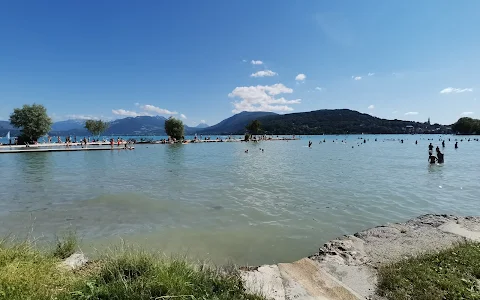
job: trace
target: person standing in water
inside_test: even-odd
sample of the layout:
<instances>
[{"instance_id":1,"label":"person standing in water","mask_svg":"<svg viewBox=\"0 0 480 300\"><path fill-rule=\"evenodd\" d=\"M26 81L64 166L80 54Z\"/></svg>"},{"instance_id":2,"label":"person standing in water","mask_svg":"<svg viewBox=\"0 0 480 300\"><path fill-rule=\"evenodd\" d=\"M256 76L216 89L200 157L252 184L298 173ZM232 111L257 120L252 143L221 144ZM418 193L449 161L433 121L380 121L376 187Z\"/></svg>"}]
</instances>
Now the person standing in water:
<instances>
[{"instance_id":1,"label":"person standing in water","mask_svg":"<svg viewBox=\"0 0 480 300\"><path fill-rule=\"evenodd\" d=\"M428 147L429 151L433 151L433 147L434 147L431 142Z\"/></svg>"},{"instance_id":2,"label":"person standing in water","mask_svg":"<svg viewBox=\"0 0 480 300\"><path fill-rule=\"evenodd\" d=\"M443 139L442 143L442 147L445 148L445 141Z\"/></svg>"},{"instance_id":3,"label":"person standing in water","mask_svg":"<svg viewBox=\"0 0 480 300\"><path fill-rule=\"evenodd\" d=\"M444 162L444 154L442 153L438 147L437 148L437 160L439 164L443 164Z\"/></svg>"},{"instance_id":4,"label":"person standing in water","mask_svg":"<svg viewBox=\"0 0 480 300\"><path fill-rule=\"evenodd\" d=\"M458 142L455 142L455 149L458 149Z\"/></svg>"},{"instance_id":5,"label":"person standing in water","mask_svg":"<svg viewBox=\"0 0 480 300\"><path fill-rule=\"evenodd\" d=\"M312 144L312 141L309 141L308 147L311 148Z\"/></svg>"},{"instance_id":6,"label":"person standing in water","mask_svg":"<svg viewBox=\"0 0 480 300\"><path fill-rule=\"evenodd\" d=\"M432 152L429 153L429 157L428 159L430 164L435 164L438 159L432 154Z\"/></svg>"}]
</instances>

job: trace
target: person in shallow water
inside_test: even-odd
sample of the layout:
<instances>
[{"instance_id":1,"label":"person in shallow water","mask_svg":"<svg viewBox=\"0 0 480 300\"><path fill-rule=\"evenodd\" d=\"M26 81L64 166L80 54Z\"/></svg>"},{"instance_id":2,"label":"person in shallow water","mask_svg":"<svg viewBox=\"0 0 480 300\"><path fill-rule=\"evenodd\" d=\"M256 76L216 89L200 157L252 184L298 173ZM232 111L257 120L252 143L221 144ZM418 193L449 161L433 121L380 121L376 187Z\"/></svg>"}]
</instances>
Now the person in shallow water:
<instances>
[{"instance_id":1,"label":"person in shallow water","mask_svg":"<svg viewBox=\"0 0 480 300\"><path fill-rule=\"evenodd\" d=\"M442 147L445 148L445 141L443 139L442 143Z\"/></svg>"},{"instance_id":2,"label":"person in shallow water","mask_svg":"<svg viewBox=\"0 0 480 300\"><path fill-rule=\"evenodd\" d=\"M442 153L438 147L437 148L437 160L439 164L443 164L444 162L444 154Z\"/></svg>"},{"instance_id":3,"label":"person in shallow water","mask_svg":"<svg viewBox=\"0 0 480 300\"><path fill-rule=\"evenodd\" d=\"M308 147L311 148L312 144L312 141L309 141Z\"/></svg>"},{"instance_id":4,"label":"person in shallow water","mask_svg":"<svg viewBox=\"0 0 480 300\"><path fill-rule=\"evenodd\" d=\"M458 142L455 142L455 149L458 149Z\"/></svg>"},{"instance_id":5,"label":"person in shallow water","mask_svg":"<svg viewBox=\"0 0 480 300\"><path fill-rule=\"evenodd\" d=\"M430 152L429 154L429 158L428 159L430 164L435 164L438 159Z\"/></svg>"},{"instance_id":6,"label":"person in shallow water","mask_svg":"<svg viewBox=\"0 0 480 300\"><path fill-rule=\"evenodd\" d=\"M433 151L433 147L434 147L431 142L428 147L429 151Z\"/></svg>"}]
</instances>

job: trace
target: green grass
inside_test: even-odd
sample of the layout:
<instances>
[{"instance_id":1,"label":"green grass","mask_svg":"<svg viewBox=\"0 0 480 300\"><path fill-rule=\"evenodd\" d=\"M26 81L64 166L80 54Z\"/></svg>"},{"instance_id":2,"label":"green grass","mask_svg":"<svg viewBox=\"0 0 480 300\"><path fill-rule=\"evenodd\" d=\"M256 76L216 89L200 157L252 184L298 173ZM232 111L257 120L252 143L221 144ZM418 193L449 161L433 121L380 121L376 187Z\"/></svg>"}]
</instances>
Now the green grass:
<instances>
[{"instance_id":1,"label":"green grass","mask_svg":"<svg viewBox=\"0 0 480 300\"><path fill-rule=\"evenodd\" d=\"M72 232L70 232L61 238L57 237L55 249L53 250L52 255L57 258L64 259L72 255L76 250L78 245L78 241L76 235Z\"/></svg>"},{"instance_id":2,"label":"green grass","mask_svg":"<svg viewBox=\"0 0 480 300\"><path fill-rule=\"evenodd\" d=\"M82 300L93 299L130 299L134 300L153 299L244 299L259 300L264 298L246 293L238 272L235 268L216 268L201 264L193 264L182 258L168 258L158 254L152 254L132 249L116 251L104 256L98 260L89 264L83 270L71 271L60 268L58 264L69 251L53 251L57 254L39 251L28 242L14 244L2 242L0 246L0 299L24 300L49 299L65 300L70 299ZM54 248L71 250L71 246Z\"/></svg>"},{"instance_id":3,"label":"green grass","mask_svg":"<svg viewBox=\"0 0 480 300\"><path fill-rule=\"evenodd\" d=\"M416 299L420 300L453 299L480 299L480 243L469 243L461 244L449 249L441 251L437 253L425 254L415 258L407 259L391 265L384 266L379 269L379 281L377 289L378 294L389 299Z\"/></svg>"}]
</instances>

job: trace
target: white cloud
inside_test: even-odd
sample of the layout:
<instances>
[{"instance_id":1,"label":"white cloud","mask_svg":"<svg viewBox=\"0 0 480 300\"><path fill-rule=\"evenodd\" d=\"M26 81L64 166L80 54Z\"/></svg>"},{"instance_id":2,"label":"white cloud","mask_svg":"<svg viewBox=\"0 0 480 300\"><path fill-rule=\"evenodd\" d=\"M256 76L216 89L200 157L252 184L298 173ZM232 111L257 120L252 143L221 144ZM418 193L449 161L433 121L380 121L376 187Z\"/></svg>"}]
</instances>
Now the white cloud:
<instances>
[{"instance_id":1,"label":"white cloud","mask_svg":"<svg viewBox=\"0 0 480 300\"><path fill-rule=\"evenodd\" d=\"M287 105L301 103L301 99L289 100L282 97L278 99L274 97L280 94L289 94L293 93L293 89L287 87L280 83L268 86L260 86L262 85L243 87L236 87L228 96L231 98L238 98L241 100L239 101L232 102L234 108L232 112L236 113L244 111L291 111L294 109Z\"/></svg>"},{"instance_id":2,"label":"white cloud","mask_svg":"<svg viewBox=\"0 0 480 300\"><path fill-rule=\"evenodd\" d=\"M132 117L142 116L147 114L138 113L134 111L132 111L121 109L116 109L118 110L112 109L112 113L116 115Z\"/></svg>"},{"instance_id":3,"label":"white cloud","mask_svg":"<svg viewBox=\"0 0 480 300\"><path fill-rule=\"evenodd\" d=\"M375 107L373 104L369 106L368 105L368 109L373 110Z\"/></svg>"},{"instance_id":4,"label":"white cloud","mask_svg":"<svg viewBox=\"0 0 480 300\"><path fill-rule=\"evenodd\" d=\"M187 118L185 114L180 114L180 117L184 119L188 119Z\"/></svg>"},{"instance_id":5,"label":"white cloud","mask_svg":"<svg viewBox=\"0 0 480 300\"><path fill-rule=\"evenodd\" d=\"M101 117L90 115L82 115L74 114L70 114L65 116L67 120L68 119L85 120L99 120Z\"/></svg>"},{"instance_id":6,"label":"white cloud","mask_svg":"<svg viewBox=\"0 0 480 300\"><path fill-rule=\"evenodd\" d=\"M353 79L357 81L362 79L362 77L360 76L352 76Z\"/></svg>"},{"instance_id":7,"label":"white cloud","mask_svg":"<svg viewBox=\"0 0 480 300\"><path fill-rule=\"evenodd\" d=\"M370 73L369 71L368 76L372 76L376 74L374 73Z\"/></svg>"},{"instance_id":8,"label":"white cloud","mask_svg":"<svg viewBox=\"0 0 480 300\"><path fill-rule=\"evenodd\" d=\"M263 61L259 60L252 60L251 63L253 65L262 65L263 63Z\"/></svg>"},{"instance_id":9,"label":"white cloud","mask_svg":"<svg viewBox=\"0 0 480 300\"><path fill-rule=\"evenodd\" d=\"M270 70L265 70L263 71L259 71L250 75L250 77L269 77L273 76L278 75L277 73Z\"/></svg>"},{"instance_id":10,"label":"white cloud","mask_svg":"<svg viewBox=\"0 0 480 300\"><path fill-rule=\"evenodd\" d=\"M304 81L306 79L306 75L302 73L298 74L295 78L296 81Z\"/></svg>"},{"instance_id":11,"label":"white cloud","mask_svg":"<svg viewBox=\"0 0 480 300\"><path fill-rule=\"evenodd\" d=\"M466 116L474 114L474 112L462 112L461 114L462 116Z\"/></svg>"},{"instance_id":12,"label":"white cloud","mask_svg":"<svg viewBox=\"0 0 480 300\"><path fill-rule=\"evenodd\" d=\"M468 92L472 92L474 90L471 88L462 88L464 89L449 87L440 91L441 94L458 93Z\"/></svg>"},{"instance_id":13,"label":"white cloud","mask_svg":"<svg viewBox=\"0 0 480 300\"><path fill-rule=\"evenodd\" d=\"M133 104L136 106L139 106L141 104L137 102Z\"/></svg>"},{"instance_id":14,"label":"white cloud","mask_svg":"<svg viewBox=\"0 0 480 300\"><path fill-rule=\"evenodd\" d=\"M145 111L150 112L154 112L158 114L174 115L179 113L174 111L170 111L166 109L164 109L151 105L147 105L143 105L139 107Z\"/></svg>"},{"instance_id":15,"label":"white cloud","mask_svg":"<svg viewBox=\"0 0 480 300\"><path fill-rule=\"evenodd\" d=\"M324 89L321 87L315 87L315 90L321 91Z\"/></svg>"},{"instance_id":16,"label":"white cloud","mask_svg":"<svg viewBox=\"0 0 480 300\"><path fill-rule=\"evenodd\" d=\"M201 125L202 124L206 124L206 121L204 120L200 120Z\"/></svg>"},{"instance_id":17,"label":"white cloud","mask_svg":"<svg viewBox=\"0 0 480 300\"><path fill-rule=\"evenodd\" d=\"M420 113L416 112L406 112L405 115L417 115Z\"/></svg>"},{"instance_id":18,"label":"white cloud","mask_svg":"<svg viewBox=\"0 0 480 300\"><path fill-rule=\"evenodd\" d=\"M244 62L244 63L248 61L244 59L241 61Z\"/></svg>"}]
</instances>

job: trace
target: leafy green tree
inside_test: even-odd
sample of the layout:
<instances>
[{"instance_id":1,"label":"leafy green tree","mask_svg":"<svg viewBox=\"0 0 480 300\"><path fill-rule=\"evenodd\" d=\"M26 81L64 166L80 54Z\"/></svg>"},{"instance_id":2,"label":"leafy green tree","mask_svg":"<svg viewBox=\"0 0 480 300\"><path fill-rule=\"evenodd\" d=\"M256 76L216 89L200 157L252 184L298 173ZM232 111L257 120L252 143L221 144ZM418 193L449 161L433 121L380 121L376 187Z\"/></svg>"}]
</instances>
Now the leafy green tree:
<instances>
[{"instance_id":1,"label":"leafy green tree","mask_svg":"<svg viewBox=\"0 0 480 300\"><path fill-rule=\"evenodd\" d=\"M17 128L21 129L21 140L29 142L33 142L38 140L42 136L46 135L50 130L53 123L51 118L48 115L46 109L43 105L37 104L30 105L25 105L21 108L15 108L13 112L10 116L10 123Z\"/></svg>"},{"instance_id":2,"label":"leafy green tree","mask_svg":"<svg viewBox=\"0 0 480 300\"><path fill-rule=\"evenodd\" d=\"M87 120L85 123L85 127L92 135L97 136L101 135L103 133L108 129L109 125L109 123L101 120Z\"/></svg>"},{"instance_id":3,"label":"leafy green tree","mask_svg":"<svg viewBox=\"0 0 480 300\"><path fill-rule=\"evenodd\" d=\"M261 128L261 125L260 121L256 120L253 120L251 123L246 126L246 129L252 134L257 135L259 132Z\"/></svg>"},{"instance_id":4,"label":"leafy green tree","mask_svg":"<svg viewBox=\"0 0 480 300\"><path fill-rule=\"evenodd\" d=\"M178 140L182 139L184 135L184 126L182 121L173 117L171 117L165 121L165 130L168 136L169 136Z\"/></svg>"},{"instance_id":5,"label":"leafy green tree","mask_svg":"<svg viewBox=\"0 0 480 300\"><path fill-rule=\"evenodd\" d=\"M452 125L452 130L457 133L464 134L471 134L480 133L480 120L471 118L469 117L461 117L456 123Z\"/></svg>"}]
</instances>

